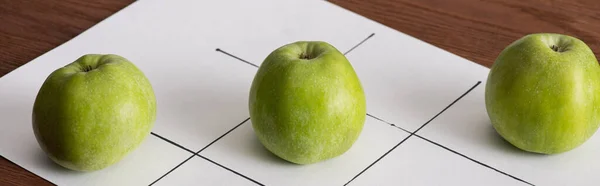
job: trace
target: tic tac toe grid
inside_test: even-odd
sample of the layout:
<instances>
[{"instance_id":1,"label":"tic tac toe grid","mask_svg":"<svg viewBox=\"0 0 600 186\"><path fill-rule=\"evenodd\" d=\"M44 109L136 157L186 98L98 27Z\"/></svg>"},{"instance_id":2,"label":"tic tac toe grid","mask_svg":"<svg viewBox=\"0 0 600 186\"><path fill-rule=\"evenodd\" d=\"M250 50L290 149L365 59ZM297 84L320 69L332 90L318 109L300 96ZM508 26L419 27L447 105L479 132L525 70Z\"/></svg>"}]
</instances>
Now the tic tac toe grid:
<instances>
[{"instance_id":1,"label":"tic tac toe grid","mask_svg":"<svg viewBox=\"0 0 600 186\"><path fill-rule=\"evenodd\" d=\"M386 124L407 133L404 138L394 146L353 177L347 181L344 185L348 185L358 177L408 139L413 136L417 137L423 140L463 157L469 159L469 160L517 180L530 185L532 184L480 162L464 155L440 144L418 135L416 133L444 111L450 107L473 89L477 87L482 82L478 82L472 87L445 108L439 113L434 116L429 120L414 131L410 131L381 119L368 113L369 120L373 120L379 121L379 124ZM229 167L220 164L200 154L202 152L237 128L244 124L249 125L250 118L246 118L246 119L201 149L195 152L153 132L152 135L168 142L192 154L192 155L150 184L151 185L155 184L185 163L194 157L198 157L241 177L255 184L264 186L264 184ZM217 47L216 51L240 61L253 67L257 68L260 66L236 56ZM346 55L376 34L374 32L362 41L343 54ZM278 158L271 154L272 158ZM368 123L372 125L372 122ZM282 159L277 161L283 161Z\"/></svg>"},{"instance_id":2,"label":"tic tac toe grid","mask_svg":"<svg viewBox=\"0 0 600 186\"><path fill-rule=\"evenodd\" d=\"M518 150L501 139L492 128L486 113L483 98L488 69L324 1L239 1L144 0L136 2L64 44L0 78L0 127L0 155L57 185L342 185L597 185L600 180L594 173L600 170L600 140L597 135L576 150L556 156L540 156ZM257 68L265 57L277 47L299 40L319 40L329 42L345 54L357 72L366 93L368 116L361 136L350 150L337 158L310 165L295 165L279 159L263 148L254 135L248 115L247 100L249 88ZM158 103L157 120L152 132L141 146L120 162L104 170L88 173L67 171L48 160L35 141L30 126L31 107L40 85L50 72L87 53L115 53L130 59L148 76L154 88Z\"/></svg>"}]
</instances>

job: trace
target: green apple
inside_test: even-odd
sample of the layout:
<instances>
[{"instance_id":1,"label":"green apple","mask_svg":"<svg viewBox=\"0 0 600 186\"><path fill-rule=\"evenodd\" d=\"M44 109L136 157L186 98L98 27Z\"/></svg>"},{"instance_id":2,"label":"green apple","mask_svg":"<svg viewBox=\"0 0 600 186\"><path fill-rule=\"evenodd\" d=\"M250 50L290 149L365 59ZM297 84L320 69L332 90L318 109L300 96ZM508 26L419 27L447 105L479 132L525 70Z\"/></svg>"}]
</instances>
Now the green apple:
<instances>
[{"instance_id":1,"label":"green apple","mask_svg":"<svg viewBox=\"0 0 600 186\"><path fill-rule=\"evenodd\" d=\"M485 95L486 108L493 127L504 139L520 149L530 152L544 154L554 154L569 151L581 145L591 137L599 127L600 119L600 68L597 60L592 50L582 41L569 35L546 33L538 33L525 36L513 42L500 53L492 67L487 80Z\"/></svg>"},{"instance_id":2,"label":"green apple","mask_svg":"<svg viewBox=\"0 0 600 186\"><path fill-rule=\"evenodd\" d=\"M44 82L39 91L34 103L32 115L33 130L36 138L42 150L56 163L66 168L78 171L93 171L102 169L116 163L138 147L148 135L153 127L156 115L156 102L154 93L149 81L137 67L125 58L115 55L88 54L67 65L52 72Z\"/></svg>"},{"instance_id":3,"label":"green apple","mask_svg":"<svg viewBox=\"0 0 600 186\"><path fill-rule=\"evenodd\" d=\"M256 73L252 83L249 95L249 111L255 133L264 147L274 154L283 159L296 164L311 164L340 156L350 149L361 133L366 115L366 101L363 89L358 77L353 68L345 56L330 44L320 41L299 41L281 46L268 55Z\"/></svg>"}]
</instances>

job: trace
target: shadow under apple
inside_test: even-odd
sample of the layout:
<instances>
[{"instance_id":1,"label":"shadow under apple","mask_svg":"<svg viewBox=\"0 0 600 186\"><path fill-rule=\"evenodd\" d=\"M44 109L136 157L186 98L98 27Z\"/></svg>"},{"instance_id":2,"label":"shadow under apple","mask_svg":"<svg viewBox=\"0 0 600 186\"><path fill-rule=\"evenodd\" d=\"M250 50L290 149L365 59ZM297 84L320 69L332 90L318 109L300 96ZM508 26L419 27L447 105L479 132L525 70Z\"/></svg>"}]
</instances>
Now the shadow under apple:
<instances>
[{"instance_id":1,"label":"shadow under apple","mask_svg":"<svg viewBox=\"0 0 600 186\"><path fill-rule=\"evenodd\" d=\"M509 142L500 135L494 128L489 120L483 125L486 125L487 130L486 130L488 138L487 143L488 141L488 144L499 150L510 154L522 156L545 156L544 154L529 152L518 148Z\"/></svg>"},{"instance_id":2,"label":"shadow under apple","mask_svg":"<svg viewBox=\"0 0 600 186\"><path fill-rule=\"evenodd\" d=\"M48 157L48 156L45 152L40 149L35 151L38 152L33 155L35 156L36 164L42 165L43 169L47 169L49 173L50 172L61 174L83 174L86 172L83 172L71 170L61 166Z\"/></svg>"},{"instance_id":3,"label":"shadow under apple","mask_svg":"<svg viewBox=\"0 0 600 186\"><path fill-rule=\"evenodd\" d=\"M279 166L283 166L296 165L281 158L277 156L271 152L265 147L260 142L256 136L252 136L251 143L251 147L253 150L252 152L259 161L262 161L271 163L276 164Z\"/></svg>"}]
</instances>

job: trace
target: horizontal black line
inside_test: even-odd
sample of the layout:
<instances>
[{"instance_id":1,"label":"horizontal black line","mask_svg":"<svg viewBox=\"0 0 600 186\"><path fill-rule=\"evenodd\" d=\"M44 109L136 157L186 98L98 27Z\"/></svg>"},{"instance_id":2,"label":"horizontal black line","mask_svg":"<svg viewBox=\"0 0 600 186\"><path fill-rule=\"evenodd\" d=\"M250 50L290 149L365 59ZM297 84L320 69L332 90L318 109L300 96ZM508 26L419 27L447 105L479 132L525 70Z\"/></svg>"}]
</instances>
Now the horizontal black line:
<instances>
[{"instance_id":1,"label":"horizontal black line","mask_svg":"<svg viewBox=\"0 0 600 186\"><path fill-rule=\"evenodd\" d=\"M227 170L242 177L259 185L263 186L265 185L253 179L229 168L218 163L210 159L198 154L195 154L198 156L210 162Z\"/></svg>"},{"instance_id":2,"label":"horizontal black line","mask_svg":"<svg viewBox=\"0 0 600 186\"><path fill-rule=\"evenodd\" d=\"M343 54L346 55L350 52L352 51L359 46L369 39L375 35L375 33L371 33L370 35L354 46L346 52Z\"/></svg>"},{"instance_id":3,"label":"horizontal black line","mask_svg":"<svg viewBox=\"0 0 600 186\"><path fill-rule=\"evenodd\" d=\"M25 170L34 175L44 180L53 185L58 185L45 178L25 168L9 159L1 155L0 156L0 157L4 158L4 159L13 164L19 167L24 170ZM48 161L51 161L49 158ZM52 163L54 163L53 161Z\"/></svg>"},{"instance_id":4,"label":"horizontal black line","mask_svg":"<svg viewBox=\"0 0 600 186\"><path fill-rule=\"evenodd\" d=\"M483 163L467 156L463 154L449 148L438 143L421 136L415 134L415 136L431 143L447 150L451 152L461 156L470 160L478 164L491 169L495 171L510 177L514 179L530 185L534 186L534 185L522 179L518 178L514 176L499 170L489 165Z\"/></svg>"},{"instance_id":5,"label":"horizontal black line","mask_svg":"<svg viewBox=\"0 0 600 186\"><path fill-rule=\"evenodd\" d=\"M399 129L408 133L413 133L409 131L392 123L386 121L380 118L374 116L368 113L367 112L367 116L371 117L375 119L385 123L391 126Z\"/></svg>"},{"instance_id":6,"label":"horizontal black line","mask_svg":"<svg viewBox=\"0 0 600 186\"><path fill-rule=\"evenodd\" d=\"M195 153L196 154L198 154L216 142L234 130L249 120L251 118L247 118L240 123L222 135L216 139L214 140L206 146Z\"/></svg>"},{"instance_id":7,"label":"horizontal black line","mask_svg":"<svg viewBox=\"0 0 600 186\"><path fill-rule=\"evenodd\" d=\"M164 174L156 180L149 185L150 186L154 184L169 174L182 165L188 161L192 158L193 158L195 154L192 154L191 156L173 168L166 173Z\"/></svg>"},{"instance_id":8,"label":"horizontal black line","mask_svg":"<svg viewBox=\"0 0 600 186\"><path fill-rule=\"evenodd\" d=\"M224 51L219 48L217 48L216 51L219 52L220 52L229 56L237 59L245 63L258 68L258 65L254 64L243 59L229 53Z\"/></svg>"},{"instance_id":9,"label":"horizontal black line","mask_svg":"<svg viewBox=\"0 0 600 186\"><path fill-rule=\"evenodd\" d=\"M151 132L151 134L171 144L176 146L193 154L194 154L194 152L184 147L183 146L176 143L168 139L157 134L153 132Z\"/></svg>"}]
</instances>

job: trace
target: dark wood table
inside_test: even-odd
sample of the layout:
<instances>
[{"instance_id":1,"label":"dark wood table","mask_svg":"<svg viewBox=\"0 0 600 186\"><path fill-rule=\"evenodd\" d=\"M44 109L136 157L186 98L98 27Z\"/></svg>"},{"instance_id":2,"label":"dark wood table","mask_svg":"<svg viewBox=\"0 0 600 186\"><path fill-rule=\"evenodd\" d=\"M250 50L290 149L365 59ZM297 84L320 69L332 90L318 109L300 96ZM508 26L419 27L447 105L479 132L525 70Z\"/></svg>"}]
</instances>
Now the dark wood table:
<instances>
[{"instance_id":1,"label":"dark wood table","mask_svg":"<svg viewBox=\"0 0 600 186\"><path fill-rule=\"evenodd\" d=\"M595 0L539 0L517 1L494 0L334 0L331 2L434 45L482 65L490 67L498 53L507 45L526 34L538 32L549 32L567 34L580 38L590 46L598 56L600 49L600 4ZM130 4L134 0L54 0L0 0L0 77L40 55L67 41L112 14ZM52 185L52 184L3 158L0 158L0 185Z\"/></svg>"}]
</instances>

